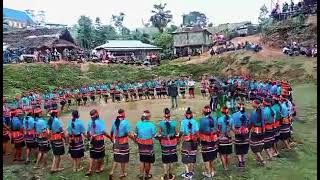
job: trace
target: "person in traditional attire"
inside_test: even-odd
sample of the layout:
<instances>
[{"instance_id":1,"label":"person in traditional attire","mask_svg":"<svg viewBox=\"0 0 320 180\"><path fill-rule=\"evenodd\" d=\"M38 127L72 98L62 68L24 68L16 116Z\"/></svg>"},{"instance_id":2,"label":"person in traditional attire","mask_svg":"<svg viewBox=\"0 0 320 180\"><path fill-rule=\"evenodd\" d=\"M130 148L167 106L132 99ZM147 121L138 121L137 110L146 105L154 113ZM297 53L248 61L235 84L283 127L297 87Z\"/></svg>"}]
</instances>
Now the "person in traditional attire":
<instances>
[{"instance_id":1,"label":"person in traditional attire","mask_svg":"<svg viewBox=\"0 0 320 180\"><path fill-rule=\"evenodd\" d=\"M47 121L45 121L42 117L42 110L39 108L38 108L34 110L34 114L35 118L34 119L34 124L37 140L39 151L36 163L34 167L36 169L40 168L40 166L39 166L41 162L43 163L43 167L44 169L47 165L47 154L48 152L51 148L49 142L49 133Z\"/></svg>"},{"instance_id":2,"label":"person in traditional attire","mask_svg":"<svg viewBox=\"0 0 320 180\"><path fill-rule=\"evenodd\" d=\"M228 170L230 163L230 154L232 154L232 135L231 137L232 125L233 121L231 116L229 114L229 109L225 106L224 105L221 109L222 116L218 118L218 132L219 136L218 137L219 145L218 149L220 156L220 157L224 170Z\"/></svg>"},{"instance_id":3,"label":"person in traditional attire","mask_svg":"<svg viewBox=\"0 0 320 180\"><path fill-rule=\"evenodd\" d=\"M132 138L131 127L129 122L126 118L124 109L119 109L118 111L118 115L114 121L112 123L111 133L111 137L113 141L113 146L114 160L111 171L110 171L109 175L109 179L113 178L114 171L117 167L119 164L121 168L120 174L120 178L126 177L127 176L126 169L128 165L129 159L129 145L128 143L129 137Z\"/></svg>"},{"instance_id":4,"label":"person in traditional attire","mask_svg":"<svg viewBox=\"0 0 320 180\"><path fill-rule=\"evenodd\" d=\"M238 167L243 169L246 165L245 161L246 161L244 156L248 154L249 146L249 113L246 112L244 103L239 103L237 107L238 111L233 114L232 117L233 121L232 126L233 131L235 135L234 145L234 149L238 159Z\"/></svg>"},{"instance_id":5,"label":"person in traditional attire","mask_svg":"<svg viewBox=\"0 0 320 180\"><path fill-rule=\"evenodd\" d=\"M91 120L88 122L87 135L87 136L90 140L90 160L88 168L88 170L85 175L87 176L91 176L92 174L93 168L96 167L96 173L100 173L104 171L104 167L105 147L105 142L104 140L106 136L110 136L106 133L106 128L104 120L100 119L98 112L96 109L94 109L90 111Z\"/></svg>"},{"instance_id":6,"label":"person in traditional attire","mask_svg":"<svg viewBox=\"0 0 320 180\"><path fill-rule=\"evenodd\" d=\"M78 172L82 170L84 168L80 166L80 164L81 158L84 157L84 151L85 151L84 147L84 143L85 127L83 121L78 118L80 118L79 113L76 109L72 113L72 118L68 123L68 133L69 153L70 153L72 160L73 158L73 172Z\"/></svg>"},{"instance_id":7,"label":"person in traditional attire","mask_svg":"<svg viewBox=\"0 0 320 180\"><path fill-rule=\"evenodd\" d=\"M61 121L58 117L58 110L51 110L51 115L48 121L48 125L50 133L50 141L52 149L53 155L54 155L51 170L52 173L61 171L65 168L61 168L60 166L61 156L65 154L65 149L64 145L65 141L65 136L64 131L62 126L63 126Z\"/></svg>"},{"instance_id":8,"label":"person in traditional attire","mask_svg":"<svg viewBox=\"0 0 320 180\"><path fill-rule=\"evenodd\" d=\"M202 149L202 153L203 161L205 165L206 171L202 173L204 176L210 178L214 176L215 174L214 161L217 157L218 144L217 143L217 118L213 116L211 116L211 110L209 105L206 105L203 110L203 115L205 116L201 118L200 121L199 136Z\"/></svg>"},{"instance_id":9,"label":"person in traditional attire","mask_svg":"<svg viewBox=\"0 0 320 180\"><path fill-rule=\"evenodd\" d=\"M272 107L271 107L274 112L274 135L275 139L273 147L274 149L274 156L280 157L279 154L280 154L278 148L277 144L278 144L280 134L280 130L281 114L281 104L279 102L279 98L277 96L273 96L272 101Z\"/></svg>"},{"instance_id":10,"label":"person in traditional attire","mask_svg":"<svg viewBox=\"0 0 320 180\"><path fill-rule=\"evenodd\" d=\"M177 129L177 125L176 121L171 119L170 117L171 117L170 111L167 107L164 110L164 119L160 121L159 126L159 132L158 136L157 136L160 142L162 154L162 162L164 166L164 176L161 178L164 180L172 180L176 177L172 173L173 163L175 163L178 161L177 150L178 136Z\"/></svg>"},{"instance_id":11,"label":"person in traditional attire","mask_svg":"<svg viewBox=\"0 0 320 180\"><path fill-rule=\"evenodd\" d=\"M262 108L263 122L265 123L264 130L265 128L264 137L264 148L267 153L269 161L270 160L271 160L273 156L274 151L273 147L275 139L274 130L274 118L275 114L271 107L271 101L272 100L267 99L263 100L263 110Z\"/></svg>"},{"instance_id":12,"label":"person in traditional attire","mask_svg":"<svg viewBox=\"0 0 320 180\"><path fill-rule=\"evenodd\" d=\"M250 147L253 153L255 154L257 162L261 165L264 166L266 163L261 154L262 151L264 147L264 123L262 117L263 119L261 104L260 100L254 100L252 104L254 109L251 113L250 116Z\"/></svg>"},{"instance_id":13,"label":"person in traditional attire","mask_svg":"<svg viewBox=\"0 0 320 180\"><path fill-rule=\"evenodd\" d=\"M137 176L141 179L148 179L152 178L152 174L150 174L151 168L151 164L155 162L154 145L153 137L154 138L156 134L156 128L153 122L150 121L150 116L151 118L150 112L149 110L145 110L141 118L141 121L138 121L136 125L136 129L135 140L138 145L140 160L140 174Z\"/></svg>"},{"instance_id":14,"label":"person in traditional attire","mask_svg":"<svg viewBox=\"0 0 320 180\"><path fill-rule=\"evenodd\" d=\"M25 147L25 144L23 130L23 111L20 109L16 109L14 113L12 114L11 127L11 133L12 141L14 145L15 150L14 157L13 161L23 161L22 154L22 148Z\"/></svg>"},{"instance_id":15,"label":"person in traditional attire","mask_svg":"<svg viewBox=\"0 0 320 180\"><path fill-rule=\"evenodd\" d=\"M189 106L185 114L185 118L181 121L180 132L183 138L182 149L182 162L185 166L185 171L182 175L183 178L187 178L191 179L193 177L194 173L194 165L196 162L196 156L198 144L198 138L199 126L198 122L193 118L192 110L191 112L190 108Z\"/></svg>"},{"instance_id":16,"label":"person in traditional attire","mask_svg":"<svg viewBox=\"0 0 320 180\"><path fill-rule=\"evenodd\" d=\"M27 148L26 149L26 164L30 163L30 154L32 150L36 150L37 147L38 149L38 145L36 139L36 135L34 123L34 118L32 117L33 111L34 110L29 110L28 109L27 114L23 121L24 136Z\"/></svg>"}]
</instances>

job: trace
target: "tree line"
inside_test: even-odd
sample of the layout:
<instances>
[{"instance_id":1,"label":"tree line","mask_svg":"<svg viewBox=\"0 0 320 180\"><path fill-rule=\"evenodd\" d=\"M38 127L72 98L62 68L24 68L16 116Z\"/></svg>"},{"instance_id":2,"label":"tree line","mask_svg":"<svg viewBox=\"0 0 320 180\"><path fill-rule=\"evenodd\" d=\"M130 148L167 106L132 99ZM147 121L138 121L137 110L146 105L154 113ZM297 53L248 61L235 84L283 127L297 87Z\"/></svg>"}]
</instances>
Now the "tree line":
<instances>
[{"instance_id":1,"label":"tree line","mask_svg":"<svg viewBox=\"0 0 320 180\"><path fill-rule=\"evenodd\" d=\"M128 28L124 26L123 22L126 16L126 14L122 12L118 14L112 15L110 24L102 24L100 19L98 16L94 21L86 16L81 16L79 19L77 24L71 29L74 33L76 37L77 43L82 47L87 49L91 49L97 46L104 44L108 40L138 40L144 43L152 44L162 48L162 52L167 52L171 50L173 41L172 35L169 33L176 31L179 27L175 25L168 25L172 20L173 16L170 10L166 10L167 3L161 4L154 4L152 11L152 15L149 19L149 23L144 24L144 28L153 28L157 29L157 33L147 33L140 30L136 29L132 31ZM180 26L196 26L203 27L207 26L208 19L205 14L195 11L188 14L183 15L184 21ZM208 26L212 26L211 22Z\"/></svg>"}]
</instances>

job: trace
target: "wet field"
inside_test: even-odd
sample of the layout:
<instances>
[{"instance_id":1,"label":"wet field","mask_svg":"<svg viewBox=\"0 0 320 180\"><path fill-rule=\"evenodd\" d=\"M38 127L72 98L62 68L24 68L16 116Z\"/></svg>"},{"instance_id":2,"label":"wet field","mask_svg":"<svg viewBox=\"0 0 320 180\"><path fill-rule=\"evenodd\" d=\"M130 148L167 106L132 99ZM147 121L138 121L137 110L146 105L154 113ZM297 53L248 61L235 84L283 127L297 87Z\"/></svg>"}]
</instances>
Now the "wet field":
<instances>
[{"instance_id":1,"label":"wet field","mask_svg":"<svg viewBox=\"0 0 320 180\"><path fill-rule=\"evenodd\" d=\"M316 168L317 150L316 146L317 138L316 132L317 128L317 101L316 86L312 84L301 84L293 87L294 91L294 100L297 105L297 118L294 124L294 136L297 143L295 147L290 151L286 152L282 151L282 158L276 159L267 163L266 167L259 167L256 163L251 151L249 151L246 170L241 171L236 168L236 155L232 153L230 170L226 172L223 171L220 161L215 159L216 171L216 176L212 179L264 179L268 180L287 179L295 180L306 179L315 179L317 175ZM145 100L133 102L127 102L102 104L85 107L79 107L81 119L87 123L90 117L89 114L90 110L94 108L98 110L101 118L105 121L108 131L110 130L111 123L117 114L119 107L124 109L133 129L136 121L140 119L143 110L147 109L151 111L151 120L156 123L163 117L163 109L166 107L171 107L171 99L155 99L153 100ZM19 163L12 164L9 157L4 157L4 179L50 179L54 180L63 179L84 179L103 180L108 179L108 176L113 157L111 149L111 145L108 141L105 161L106 165L106 170L100 174L95 174L89 178L84 177L85 170L77 173L72 173L72 166L70 157L65 155L62 164L66 169L62 172L51 175L49 173L51 162L51 157L49 157L48 166L45 170L33 170L31 165L17 164ZM172 111L173 118L180 122L187 107L191 107L191 109L195 114L196 119L201 116L201 110L203 106L209 103L209 100L202 99L199 95L194 99L179 99L178 102L179 107ZM136 177L139 172L139 158L137 152L137 146L133 143L130 144L130 160L127 180L139 179ZM156 161L153 165L151 172L154 180L159 180L163 172L160 147L157 141L155 147L156 157ZM193 179L203 179L201 173L204 169L200 152L197 157L197 161L195 175ZM179 160L174 169L177 179L181 179L180 174L185 170L181 161L181 157L179 152ZM60 116L66 126L71 116L70 113ZM88 150L81 164L86 168L88 160ZM118 179L119 171L115 171L115 179ZM50 150L49 154L53 153Z\"/></svg>"}]
</instances>

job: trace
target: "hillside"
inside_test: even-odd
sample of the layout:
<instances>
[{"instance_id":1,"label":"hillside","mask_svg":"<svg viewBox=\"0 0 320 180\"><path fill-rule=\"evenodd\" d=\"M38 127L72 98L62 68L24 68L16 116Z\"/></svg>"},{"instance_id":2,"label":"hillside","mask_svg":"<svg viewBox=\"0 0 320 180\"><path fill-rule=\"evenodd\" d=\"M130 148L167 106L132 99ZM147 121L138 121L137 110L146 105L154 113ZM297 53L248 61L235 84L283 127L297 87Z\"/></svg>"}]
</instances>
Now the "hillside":
<instances>
[{"instance_id":1,"label":"hillside","mask_svg":"<svg viewBox=\"0 0 320 180\"><path fill-rule=\"evenodd\" d=\"M263 35L262 42L266 45L271 47L280 48L281 48L288 43L293 42L297 42L304 45L308 46L312 45L317 44L317 17L316 15L312 15L307 17L299 16L286 21L283 21L272 24L271 26L267 28L265 33Z\"/></svg>"}]
</instances>

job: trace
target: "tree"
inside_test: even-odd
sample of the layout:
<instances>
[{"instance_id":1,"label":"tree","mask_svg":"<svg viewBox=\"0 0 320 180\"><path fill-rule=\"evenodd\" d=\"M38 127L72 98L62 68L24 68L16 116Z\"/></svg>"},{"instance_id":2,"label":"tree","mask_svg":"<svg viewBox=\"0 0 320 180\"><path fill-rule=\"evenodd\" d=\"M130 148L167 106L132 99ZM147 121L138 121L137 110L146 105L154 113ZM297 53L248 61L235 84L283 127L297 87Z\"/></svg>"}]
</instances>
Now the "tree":
<instances>
[{"instance_id":1,"label":"tree","mask_svg":"<svg viewBox=\"0 0 320 180\"><path fill-rule=\"evenodd\" d=\"M83 16L82 15L78 21L77 39L80 44L81 47L86 48L92 48L93 46L93 33L92 21L89 17Z\"/></svg>"},{"instance_id":2,"label":"tree","mask_svg":"<svg viewBox=\"0 0 320 180\"><path fill-rule=\"evenodd\" d=\"M189 13L190 14L183 15L183 25L186 26L194 26L205 27L207 24L207 20L208 20L205 14L203 13L201 13L197 11L193 11Z\"/></svg>"},{"instance_id":3,"label":"tree","mask_svg":"<svg viewBox=\"0 0 320 180\"><path fill-rule=\"evenodd\" d=\"M132 35L132 39L134 40L138 40L144 43L150 44L150 39L149 41L150 36L148 34L140 32L137 28L135 31L133 31L131 35Z\"/></svg>"},{"instance_id":4,"label":"tree","mask_svg":"<svg viewBox=\"0 0 320 180\"><path fill-rule=\"evenodd\" d=\"M173 25L172 25L165 30L170 33L174 32L179 28L177 26Z\"/></svg>"},{"instance_id":5,"label":"tree","mask_svg":"<svg viewBox=\"0 0 320 180\"><path fill-rule=\"evenodd\" d=\"M95 26L96 28L100 28L101 26L101 21L99 17L96 17L95 22Z\"/></svg>"},{"instance_id":6,"label":"tree","mask_svg":"<svg viewBox=\"0 0 320 180\"><path fill-rule=\"evenodd\" d=\"M168 49L172 49L173 42L173 38L172 35L164 32L165 33L159 33L154 36L153 44L161 48L162 48L162 50Z\"/></svg>"},{"instance_id":7,"label":"tree","mask_svg":"<svg viewBox=\"0 0 320 180\"><path fill-rule=\"evenodd\" d=\"M269 13L267 8L265 4L260 8L260 14L258 18L259 26L261 30L265 29L267 24L269 23L270 18L268 17L268 13Z\"/></svg>"},{"instance_id":8,"label":"tree","mask_svg":"<svg viewBox=\"0 0 320 180\"><path fill-rule=\"evenodd\" d=\"M209 27L213 27L213 23L209 23L208 26Z\"/></svg>"},{"instance_id":9,"label":"tree","mask_svg":"<svg viewBox=\"0 0 320 180\"><path fill-rule=\"evenodd\" d=\"M118 33L122 33L123 25L123 23L125 15L123 12L120 12L119 15L112 15L112 21L113 25L117 28L118 32Z\"/></svg>"},{"instance_id":10,"label":"tree","mask_svg":"<svg viewBox=\"0 0 320 180\"><path fill-rule=\"evenodd\" d=\"M161 2L160 4L157 5L156 3L154 6L154 10L150 11L155 15L152 15L150 18L150 20L154 27L158 28L159 32L162 33L164 29L167 25L172 19L171 11L169 10L165 10L165 8L167 4L165 2L162 6Z\"/></svg>"},{"instance_id":11,"label":"tree","mask_svg":"<svg viewBox=\"0 0 320 180\"><path fill-rule=\"evenodd\" d=\"M115 28L113 26L109 25L105 25L104 27L103 25L102 32L104 34L105 38L105 40L114 40L118 38L118 35Z\"/></svg>"}]
</instances>

